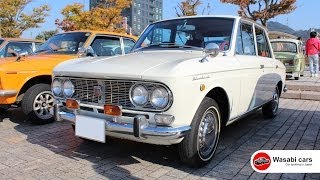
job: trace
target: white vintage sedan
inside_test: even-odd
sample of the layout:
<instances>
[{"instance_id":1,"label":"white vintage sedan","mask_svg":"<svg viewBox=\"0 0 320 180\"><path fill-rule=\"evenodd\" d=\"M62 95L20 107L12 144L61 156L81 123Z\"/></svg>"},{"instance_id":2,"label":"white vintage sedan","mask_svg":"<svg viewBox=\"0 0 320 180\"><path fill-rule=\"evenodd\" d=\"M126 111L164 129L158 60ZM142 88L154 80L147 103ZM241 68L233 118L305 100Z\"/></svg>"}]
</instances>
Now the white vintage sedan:
<instances>
[{"instance_id":1,"label":"white vintage sedan","mask_svg":"<svg viewBox=\"0 0 320 180\"><path fill-rule=\"evenodd\" d=\"M202 166L211 160L217 147L221 128L238 120L247 114L262 107L263 115L269 118L276 117L280 94L285 88L285 68L281 61L275 60L265 28L249 20L232 16L195 16L166 20L150 24L145 30L135 45L131 54L114 57L90 57L62 63L55 68L52 89L56 99L55 114L56 119L70 121L75 127L75 135L83 138L101 142L105 142L107 136L154 144L167 145L178 144L180 156L182 161L192 166Z\"/></svg>"}]
</instances>

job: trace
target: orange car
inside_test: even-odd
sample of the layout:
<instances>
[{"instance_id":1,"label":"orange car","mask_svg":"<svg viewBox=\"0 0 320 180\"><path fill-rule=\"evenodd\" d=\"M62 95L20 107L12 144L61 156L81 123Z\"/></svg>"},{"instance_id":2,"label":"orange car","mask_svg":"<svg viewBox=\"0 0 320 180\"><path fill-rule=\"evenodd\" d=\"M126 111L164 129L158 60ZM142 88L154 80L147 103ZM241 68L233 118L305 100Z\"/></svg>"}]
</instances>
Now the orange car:
<instances>
[{"instance_id":1,"label":"orange car","mask_svg":"<svg viewBox=\"0 0 320 180\"><path fill-rule=\"evenodd\" d=\"M43 44L43 41L41 40L26 39L18 38L0 38L0 58L13 57L15 57L19 55L26 55L34 53L39 46Z\"/></svg>"},{"instance_id":2,"label":"orange car","mask_svg":"<svg viewBox=\"0 0 320 180\"><path fill-rule=\"evenodd\" d=\"M65 33L58 34L52 37L37 49L34 55L24 57L8 58L4 58L0 59L0 111L3 111L11 107L11 105L16 105L21 106L22 111L28 116L30 121L37 124L45 124L53 121L54 119L50 112L51 108L53 107L54 99L51 93L51 81L52 69L58 64L64 61L79 57L88 56L106 56L123 55L129 52L133 46L137 38L129 35L110 32L86 31L74 31Z\"/></svg>"}]
</instances>

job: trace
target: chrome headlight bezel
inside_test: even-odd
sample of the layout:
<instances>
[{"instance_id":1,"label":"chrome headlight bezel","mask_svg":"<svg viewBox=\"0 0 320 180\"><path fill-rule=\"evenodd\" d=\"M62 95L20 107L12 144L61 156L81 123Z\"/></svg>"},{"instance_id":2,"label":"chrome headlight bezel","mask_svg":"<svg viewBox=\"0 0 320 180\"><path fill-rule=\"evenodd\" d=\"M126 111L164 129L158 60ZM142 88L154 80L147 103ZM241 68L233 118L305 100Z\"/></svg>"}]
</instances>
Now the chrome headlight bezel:
<instances>
[{"instance_id":1,"label":"chrome headlight bezel","mask_svg":"<svg viewBox=\"0 0 320 180\"><path fill-rule=\"evenodd\" d=\"M157 109L163 109L168 106L168 105L170 101L170 95L169 91L165 88L160 86L155 87L150 93L150 96L149 100L152 106ZM157 91L163 93L164 96L162 97L154 97L157 92ZM160 99L160 98L164 98L165 99L166 97L165 103L158 103L156 99Z\"/></svg>"},{"instance_id":2,"label":"chrome headlight bezel","mask_svg":"<svg viewBox=\"0 0 320 180\"><path fill-rule=\"evenodd\" d=\"M132 109L136 110L147 111L155 111L159 112L159 111L163 112L169 109L171 106L173 102L173 96L171 90L165 85L161 83L153 82L136 82L136 83L132 85L129 91L129 96L131 103L134 107ZM143 86L148 92L148 98L147 102L143 105L138 105L133 101L132 94L132 90L139 85ZM168 99L165 105L161 106L162 107L155 105L156 104L152 102L152 93L156 90L158 89L159 88L165 91L167 94Z\"/></svg>"},{"instance_id":3,"label":"chrome headlight bezel","mask_svg":"<svg viewBox=\"0 0 320 180\"><path fill-rule=\"evenodd\" d=\"M73 95L75 91L75 87L73 83L68 79L64 80L62 88L63 88L63 95L67 98L71 98Z\"/></svg>"},{"instance_id":4,"label":"chrome headlight bezel","mask_svg":"<svg viewBox=\"0 0 320 180\"><path fill-rule=\"evenodd\" d=\"M56 78L52 81L51 90L54 96L61 97L62 97L63 93L63 80L58 78ZM59 83L57 84L54 83Z\"/></svg>"},{"instance_id":5,"label":"chrome headlight bezel","mask_svg":"<svg viewBox=\"0 0 320 180\"><path fill-rule=\"evenodd\" d=\"M129 97L131 102L135 107L139 107L139 108L143 107L148 103L149 99L149 92L147 88L142 84L135 84L130 88L129 93ZM133 91L139 87L139 88L143 88L146 92L145 98L144 102L138 103L134 100Z\"/></svg>"}]
</instances>

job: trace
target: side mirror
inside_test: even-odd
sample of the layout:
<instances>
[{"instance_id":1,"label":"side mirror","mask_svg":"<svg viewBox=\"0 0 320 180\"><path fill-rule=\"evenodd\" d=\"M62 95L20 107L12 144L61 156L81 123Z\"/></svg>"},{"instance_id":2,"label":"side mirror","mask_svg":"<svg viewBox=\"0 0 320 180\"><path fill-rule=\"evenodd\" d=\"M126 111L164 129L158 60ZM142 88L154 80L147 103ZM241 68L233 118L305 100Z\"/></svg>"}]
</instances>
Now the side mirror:
<instances>
[{"instance_id":1,"label":"side mirror","mask_svg":"<svg viewBox=\"0 0 320 180\"><path fill-rule=\"evenodd\" d=\"M87 47L89 48L85 48L83 47L79 48L78 53L78 57L96 57L97 55L91 46Z\"/></svg>"},{"instance_id":2,"label":"side mirror","mask_svg":"<svg viewBox=\"0 0 320 180\"><path fill-rule=\"evenodd\" d=\"M207 57L212 57L212 58L216 57L219 53L220 52L219 45L215 43L209 43L205 46L204 53L205 51L205 56L199 61L202 62L203 62L207 60Z\"/></svg>"},{"instance_id":3,"label":"side mirror","mask_svg":"<svg viewBox=\"0 0 320 180\"><path fill-rule=\"evenodd\" d=\"M220 48L218 44L214 43L208 43L205 47L204 52L205 52L207 56L214 57L216 57L219 53L220 52Z\"/></svg>"}]
</instances>

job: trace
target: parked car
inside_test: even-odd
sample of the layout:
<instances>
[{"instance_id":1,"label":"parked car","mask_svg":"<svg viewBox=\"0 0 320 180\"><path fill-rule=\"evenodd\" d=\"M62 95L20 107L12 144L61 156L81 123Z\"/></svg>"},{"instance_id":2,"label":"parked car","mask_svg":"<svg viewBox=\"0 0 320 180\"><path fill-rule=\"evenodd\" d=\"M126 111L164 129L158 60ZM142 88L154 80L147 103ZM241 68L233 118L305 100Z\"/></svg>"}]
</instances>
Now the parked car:
<instances>
[{"instance_id":1,"label":"parked car","mask_svg":"<svg viewBox=\"0 0 320 180\"><path fill-rule=\"evenodd\" d=\"M272 39L271 42L272 46L276 59L280 60L285 66L286 68L286 73L290 74L295 80L299 80L300 76L304 76L305 64L305 58L301 41L294 39Z\"/></svg>"},{"instance_id":2,"label":"parked car","mask_svg":"<svg viewBox=\"0 0 320 180\"><path fill-rule=\"evenodd\" d=\"M264 27L249 20L234 16L193 16L161 21L149 25L134 46L133 53L123 56L107 58L86 58L59 64L54 70L54 76L52 88L56 101L54 115L59 120L66 120L75 125L75 135L84 138L101 142L106 142L106 135L140 142L163 145L178 144L179 153L182 161L192 166L202 166L211 160L217 147L220 134L222 127L231 124L249 113L262 107L262 111L265 116L271 118L276 116L280 96L285 84L285 67L281 62L275 59ZM230 39L228 49L219 50L219 44L213 43L206 44L205 40L224 39Z\"/></svg>"},{"instance_id":3,"label":"parked car","mask_svg":"<svg viewBox=\"0 0 320 180\"><path fill-rule=\"evenodd\" d=\"M43 44L43 41L39 40L28 39L16 38L0 38L0 58L12 57L16 57L20 55L28 55L33 54L40 45ZM0 60L1 62L1 58Z\"/></svg>"},{"instance_id":4,"label":"parked car","mask_svg":"<svg viewBox=\"0 0 320 180\"><path fill-rule=\"evenodd\" d=\"M136 38L132 36L109 32L87 31L75 31L55 35L49 39L42 45L38 49L34 55L30 56L14 58L4 58L0 60L0 111L3 111L7 109L12 105L16 105L21 106L22 110L29 118L33 123L40 124L51 123L54 119L50 113L50 110L53 106L53 97L50 85L52 81L52 71L55 66L61 62L76 58L79 56L104 56L125 55L124 47L133 47ZM109 48L110 45L113 49L116 45L120 51L113 51L113 50Z\"/></svg>"}]
</instances>

